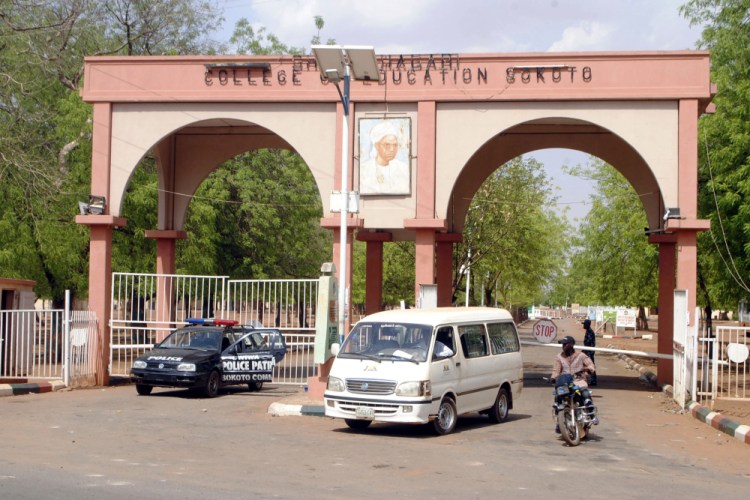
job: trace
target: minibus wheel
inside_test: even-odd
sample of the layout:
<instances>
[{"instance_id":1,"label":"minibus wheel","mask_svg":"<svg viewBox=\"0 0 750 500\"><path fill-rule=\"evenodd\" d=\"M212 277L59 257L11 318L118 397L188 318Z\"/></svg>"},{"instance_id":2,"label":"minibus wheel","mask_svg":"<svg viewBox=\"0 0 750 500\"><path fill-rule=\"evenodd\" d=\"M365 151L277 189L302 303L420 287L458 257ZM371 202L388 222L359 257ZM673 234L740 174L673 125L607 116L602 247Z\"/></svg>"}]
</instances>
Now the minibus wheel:
<instances>
[{"instance_id":1,"label":"minibus wheel","mask_svg":"<svg viewBox=\"0 0 750 500\"><path fill-rule=\"evenodd\" d=\"M441 401L436 418L432 422L434 431L438 435L445 435L451 433L455 428L457 420L457 412L455 403L452 399L446 397Z\"/></svg>"},{"instance_id":2,"label":"minibus wheel","mask_svg":"<svg viewBox=\"0 0 750 500\"><path fill-rule=\"evenodd\" d=\"M507 419L509 410L509 396L506 388L501 387L499 391L493 407L489 410L488 414L489 418L492 423L499 423L504 421Z\"/></svg>"}]
</instances>

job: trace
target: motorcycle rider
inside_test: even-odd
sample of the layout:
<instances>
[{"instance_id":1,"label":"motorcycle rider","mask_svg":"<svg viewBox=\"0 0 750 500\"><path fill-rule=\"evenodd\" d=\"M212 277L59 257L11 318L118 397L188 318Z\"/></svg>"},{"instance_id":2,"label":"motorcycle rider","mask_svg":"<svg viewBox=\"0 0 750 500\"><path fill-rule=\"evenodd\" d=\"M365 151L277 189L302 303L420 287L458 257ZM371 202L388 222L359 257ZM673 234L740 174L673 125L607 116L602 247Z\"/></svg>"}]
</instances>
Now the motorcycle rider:
<instances>
[{"instance_id":1,"label":"motorcycle rider","mask_svg":"<svg viewBox=\"0 0 750 500\"><path fill-rule=\"evenodd\" d=\"M591 400L591 394L588 388L587 375L595 372L595 365L587 355L582 352L575 351L575 339L570 336L566 336L558 342L562 345L562 352L558 353L555 359L551 379L552 384L562 374L571 374L574 378L574 382L580 387L586 406L594 406ZM595 426L599 423L598 417L594 417L592 422Z\"/></svg>"}]
</instances>

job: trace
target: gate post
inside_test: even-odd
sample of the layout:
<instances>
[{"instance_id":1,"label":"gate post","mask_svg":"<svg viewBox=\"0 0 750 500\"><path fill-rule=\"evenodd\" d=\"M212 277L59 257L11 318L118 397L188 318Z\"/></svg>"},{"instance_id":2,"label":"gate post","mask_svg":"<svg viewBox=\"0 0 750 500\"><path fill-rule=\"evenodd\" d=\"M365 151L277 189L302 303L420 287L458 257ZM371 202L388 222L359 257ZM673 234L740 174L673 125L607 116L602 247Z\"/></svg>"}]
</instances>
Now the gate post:
<instances>
[{"instance_id":1,"label":"gate post","mask_svg":"<svg viewBox=\"0 0 750 500\"><path fill-rule=\"evenodd\" d=\"M392 241L393 237L390 232L375 232L359 231L356 236L357 240L366 242L366 263L365 286L365 314L371 314L382 309L383 256L383 243Z\"/></svg>"},{"instance_id":2,"label":"gate post","mask_svg":"<svg viewBox=\"0 0 750 500\"><path fill-rule=\"evenodd\" d=\"M89 283L88 288L89 309L95 313L97 320L97 333L94 351L95 363L96 385L109 385L109 371L110 349L111 285L112 281L111 268L112 233L114 227L121 227L126 225L126 219L107 215L77 215L76 223L88 225L90 229Z\"/></svg>"},{"instance_id":3,"label":"gate post","mask_svg":"<svg viewBox=\"0 0 750 500\"><path fill-rule=\"evenodd\" d=\"M661 354L668 354L672 353L674 294L676 275L676 257L675 253L677 238L675 234L653 234L649 236L649 243L659 245L658 306L658 339L657 352ZM670 383L673 379L673 362L666 359L657 359L657 378L660 385Z\"/></svg>"},{"instance_id":4,"label":"gate post","mask_svg":"<svg viewBox=\"0 0 750 500\"><path fill-rule=\"evenodd\" d=\"M71 317L70 290L66 290L63 315L63 383L67 388L70 384L71 354Z\"/></svg>"},{"instance_id":5,"label":"gate post","mask_svg":"<svg viewBox=\"0 0 750 500\"><path fill-rule=\"evenodd\" d=\"M674 372L673 379L673 399L684 409L687 402L686 389L687 358L685 350L687 338L687 332L689 325L688 300L688 290L674 290L674 309L673 322L674 326L673 339L673 348L674 352L673 363Z\"/></svg>"},{"instance_id":6,"label":"gate post","mask_svg":"<svg viewBox=\"0 0 750 500\"><path fill-rule=\"evenodd\" d=\"M145 230L145 238L155 239L157 244L157 252L156 271L157 277L156 300L156 320L159 325L170 324L175 321L174 307L175 299L174 295L173 276L176 270L176 262L175 251L177 239L186 239L187 235L184 231L162 230ZM155 341L160 342L169 334L170 330L167 326L157 330Z\"/></svg>"},{"instance_id":7,"label":"gate post","mask_svg":"<svg viewBox=\"0 0 750 500\"><path fill-rule=\"evenodd\" d=\"M438 290L437 305L440 307L448 307L452 305L453 297L452 283L453 263L453 251L455 243L462 241L463 235L459 233L436 233L436 259L437 263L436 276L436 282Z\"/></svg>"}]
</instances>

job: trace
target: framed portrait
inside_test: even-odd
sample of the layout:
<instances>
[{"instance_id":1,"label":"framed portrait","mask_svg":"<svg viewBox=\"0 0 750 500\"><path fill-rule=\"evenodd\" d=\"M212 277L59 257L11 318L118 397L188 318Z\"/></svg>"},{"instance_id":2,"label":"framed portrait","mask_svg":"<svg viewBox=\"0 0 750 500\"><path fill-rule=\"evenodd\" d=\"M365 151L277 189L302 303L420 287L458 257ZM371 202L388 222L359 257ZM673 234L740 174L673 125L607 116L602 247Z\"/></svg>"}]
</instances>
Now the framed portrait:
<instances>
[{"instance_id":1,"label":"framed portrait","mask_svg":"<svg viewBox=\"0 0 750 500\"><path fill-rule=\"evenodd\" d=\"M358 122L359 126L359 195L409 195L411 180L411 119L406 117L400 118L360 118Z\"/></svg>"}]
</instances>

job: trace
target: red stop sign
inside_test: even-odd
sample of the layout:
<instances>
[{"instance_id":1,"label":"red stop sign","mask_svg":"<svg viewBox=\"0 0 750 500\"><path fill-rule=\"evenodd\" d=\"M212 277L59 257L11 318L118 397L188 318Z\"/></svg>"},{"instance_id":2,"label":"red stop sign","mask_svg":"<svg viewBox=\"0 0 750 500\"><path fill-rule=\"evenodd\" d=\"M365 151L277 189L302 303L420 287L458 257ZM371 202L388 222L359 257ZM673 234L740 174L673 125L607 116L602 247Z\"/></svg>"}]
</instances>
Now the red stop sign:
<instances>
[{"instance_id":1,"label":"red stop sign","mask_svg":"<svg viewBox=\"0 0 750 500\"><path fill-rule=\"evenodd\" d=\"M541 319L534 324L533 331L534 336L538 342L546 344L553 342L557 336L557 327L550 319Z\"/></svg>"}]
</instances>

